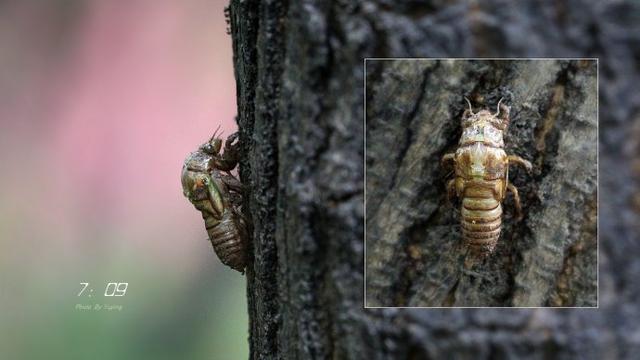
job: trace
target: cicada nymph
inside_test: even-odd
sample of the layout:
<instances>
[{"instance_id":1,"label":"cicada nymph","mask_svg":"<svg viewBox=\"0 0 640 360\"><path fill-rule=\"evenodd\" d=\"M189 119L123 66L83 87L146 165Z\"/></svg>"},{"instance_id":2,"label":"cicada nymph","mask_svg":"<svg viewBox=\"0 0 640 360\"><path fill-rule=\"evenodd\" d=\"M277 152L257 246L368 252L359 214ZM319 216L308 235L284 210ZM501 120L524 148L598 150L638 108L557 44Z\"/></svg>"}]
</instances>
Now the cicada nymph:
<instances>
[{"instance_id":1,"label":"cicada nymph","mask_svg":"<svg viewBox=\"0 0 640 360\"><path fill-rule=\"evenodd\" d=\"M242 186L239 180L230 173L236 166L238 162L239 143L236 141L239 134L235 133L228 137L222 150L222 139L214 134L211 139L186 158L183 166L181 180L184 194L195 207L201 212L209 238L217 255L224 264L238 271L243 272L247 261L247 226L241 212L241 194Z\"/></svg>"},{"instance_id":2,"label":"cicada nymph","mask_svg":"<svg viewBox=\"0 0 640 360\"><path fill-rule=\"evenodd\" d=\"M472 253L482 255L490 254L495 248L501 232L502 214L502 203L508 191L513 194L518 222L522 217L521 203L517 188L509 183L508 172L510 164L517 164L531 172L532 166L530 162L518 156L505 154L503 136L509 123L510 108L499 101L496 114L484 109L474 114L468 99L469 108L462 115L462 133L456 153L446 153L442 159L443 164L453 161L455 169L455 178L447 182L447 190L450 200L454 195L461 199L461 223L463 239Z\"/></svg>"}]
</instances>

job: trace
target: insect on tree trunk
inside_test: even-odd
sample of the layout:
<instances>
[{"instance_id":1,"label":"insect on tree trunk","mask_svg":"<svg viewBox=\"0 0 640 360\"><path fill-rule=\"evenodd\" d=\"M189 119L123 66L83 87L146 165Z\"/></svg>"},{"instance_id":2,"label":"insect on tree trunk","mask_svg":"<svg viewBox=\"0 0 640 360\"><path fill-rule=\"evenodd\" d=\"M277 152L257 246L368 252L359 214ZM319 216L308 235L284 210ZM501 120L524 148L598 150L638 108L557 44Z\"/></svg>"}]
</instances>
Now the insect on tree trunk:
<instances>
[{"instance_id":1,"label":"insect on tree trunk","mask_svg":"<svg viewBox=\"0 0 640 360\"><path fill-rule=\"evenodd\" d=\"M596 216L597 138L596 62L592 60L539 60L377 61L367 61L367 210L366 303L371 306L507 306L597 306ZM474 112L462 98L468 93L475 104L484 104ZM456 193L457 205L447 200L448 194Z\"/></svg>"},{"instance_id":2,"label":"insect on tree trunk","mask_svg":"<svg viewBox=\"0 0 640 360\"><path fill-rule=\"evenodd\" d=\"M625 182L632 176L620 149L630 120L639 105L631 90L640 72L630 49L638 43L637 6L593 1L561 2L453 2L426 4L374 1L233 1L230 5L241 149L240 176L244 186L244 213L253 223L247 270L247 287L251 358L352 358L375 359L408 358L573 358L633 358L639 351L636 336L640 311L630 304L637 299L639 264L633 254L640 250L628 221L638 218L625 203L614 200L613 189L632 194ZM601 169L600 246L600 297L598 310L506 309L363 309L364 263L364 57L469 56L599 56L602 86L600 90ZM526 93L511 109L529 114L535 126L511 126L512 148L533 151L535 165L541 167L538 183L575 192L574 204L528 201L534 189L523 189L523 212L544 213L551 222L553 213L569 213L578 234L595 230L597 194L590 174L580 174L582 167L564 162L563 145L576 152L560 133L577 134L594 123L579 121L582 103L573 97L583 93L579 64L557 62L548 72L549 78L527 77L511 68L497 69L483 68L467 69L486 88L518 79L538 90ZM535 236L556 236L560 240L544 250L532 242L490 270L498 277L459 283L456 292L479 295L494 304L528 305L563 304L578 300L591 305L596 299L583 296L594 283L587 281L593 274L582 273L582 264L593 260L596 244L562 233ZM382 281L367 290L376 300L388 298L401 305L429 295L419 289L432 279L429 273L409 270L429 263L410 234L428 219L429 212L441 212L444 182L438 169L439 157L432 157L425 170L428 188L417 208L399 209L408 215L397 226L397 241L389 241L380 252L400 267L378 268ZM447 83L445 79L432 79L427 68L402 78L386 77L387 65L380 65L370 73L384 83L401 82L407 101L397 105L398 116L378 129L367 129L367 136L384 136L387 144L399 143L409 150L416 140L414 130L422 124L415 114L431 109L463 112L460 97L471 85ZM433 140L443 152L459 135L453 122L435 133ZM402 152L379 149L365 157L389 163L388 171L397 171ZM434 99L424 97L425 88L441 80L450 96ZM528 285L546 289L540 299L525 289ZM478 291L478 282L495 287L486 295ZM381 208L382 203L367 203L367 212ZM456 304L446 293L432 296ZM445 253L428 255L451 257L451 269L458 259ZM400 285L391 293L385 289L390 283ZM516 175L516 183L527 186L526 180ZM447 228L432 236L446 237ZM525 239L536 239L525 228ZM379 95L392 88L379 87Z\"/></svg>"}]
</instances>

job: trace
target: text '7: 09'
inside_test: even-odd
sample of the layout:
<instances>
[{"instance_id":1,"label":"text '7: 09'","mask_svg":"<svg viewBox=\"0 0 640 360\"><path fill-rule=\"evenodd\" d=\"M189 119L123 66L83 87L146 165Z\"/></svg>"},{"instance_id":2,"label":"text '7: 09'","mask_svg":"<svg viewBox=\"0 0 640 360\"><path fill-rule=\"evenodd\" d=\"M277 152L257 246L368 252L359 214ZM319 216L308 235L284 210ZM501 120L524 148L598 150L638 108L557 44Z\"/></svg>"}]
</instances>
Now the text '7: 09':
<instances>
[{"instance_id":1,"label":"text '7: 09'","mask_svg":"<svg viewBox=\"0 0 640 360\"><path fill-rule=\"evenodd\" d=\"M105 289L104 296L123 296L126 294L128 283L108 283ZM89 282L80 282L82 288L78 294L80 296L88 289L88 295L90 298L93 291L93 289L89 288Z\"/></svg>"}]
</instances>

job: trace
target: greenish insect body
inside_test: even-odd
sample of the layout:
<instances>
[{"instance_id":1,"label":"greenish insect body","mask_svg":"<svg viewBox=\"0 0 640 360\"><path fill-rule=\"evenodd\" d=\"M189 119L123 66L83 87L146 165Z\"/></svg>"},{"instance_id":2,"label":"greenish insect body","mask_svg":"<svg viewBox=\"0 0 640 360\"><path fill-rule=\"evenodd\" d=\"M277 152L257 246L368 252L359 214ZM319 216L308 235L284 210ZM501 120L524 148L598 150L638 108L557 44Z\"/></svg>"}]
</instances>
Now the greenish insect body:
<instances>
[{"instance_id":1,"label":"greenish insect body","mask_svg":"<svg viewBox=\"0 0 640 360\"><path fill-rule=\"evenodd\" d=\"M242 186L239 180L230 173L238 164L238 154L237 133L230 136L225 143L224 152L221 152L222 140L214 134L211 139L186 158L183 166L181 180L184 194L194 206L202 215L209 238L217 255L224 264L243 273L247 262L247 245L248 237L247 224L241 212L241 196Z\"/></svg>"}]
</instances>

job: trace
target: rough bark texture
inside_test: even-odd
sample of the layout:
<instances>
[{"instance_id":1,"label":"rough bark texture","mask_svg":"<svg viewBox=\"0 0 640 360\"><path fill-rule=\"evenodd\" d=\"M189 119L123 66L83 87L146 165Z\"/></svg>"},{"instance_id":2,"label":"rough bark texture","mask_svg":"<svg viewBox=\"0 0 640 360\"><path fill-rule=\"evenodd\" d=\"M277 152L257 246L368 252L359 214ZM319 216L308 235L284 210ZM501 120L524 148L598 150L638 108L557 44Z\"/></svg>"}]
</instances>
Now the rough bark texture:
<instances>
[{"instance_id":1,"label":"rough bark texture","mask_svg":"<svg viewBox=\"0 0 640 360\"><path fill-rule=\"evenodd\" d=\"M597 68L595 60L571 61L543 60L527 61L463 60L453 61L369 60L366 67L367 84L366 205L366 266L367 306L597 306ZM511 107L510 125L505 138L507 154L520 155L535 165L531 175L514 165L510 169L510 180L519 190L525 220L519 223L514 220L513 199L510 194L504 204L502 235L494 253L483 259L473 259L461 240L459 204L447 202L445 183L452 177L452 167L443 167L440 161L444 153L455 152L461 134L460 119L466 105L463 95L475 100L476 111L485 108L495 112L499 98Z\"/></svg>"},{"instance_id":2,"label":"rough bark texture","mask_svg":"<svg viewBox=\"0 0 640 360\"><path fill-rule=\"evenodd\" d=\"M639 6L623 2L577 1L491 1L476 2L440 1L332 1L324 0L282 1L232 0L231 11L243 159L240 174L247 187L245 210L254 223L250 265L247 273L250 322L251 358L363 358L367 359L430 358L635 358L640 348L638 337L640 311L637 306L640 242L634 240L638 217L629 204L636 188L629 165L631 122L638 121L640 68ZM522 309L435 309L427 310L363 309L364 229L363 60L367 56L600 56L600 238L599 309L580 310ZM513 150L525 149L532 136L512 139ZM453 125L442 130L448 136L456 131ZM515 179L526 187L524 173ZM521 301L544 301L521 296ZM530 194L538 190L534 187L523 190ZM535 243L529 242L525 246L535 250ZM448 110L453 117L459 107Z\"/></svg>"}]
</instances>

